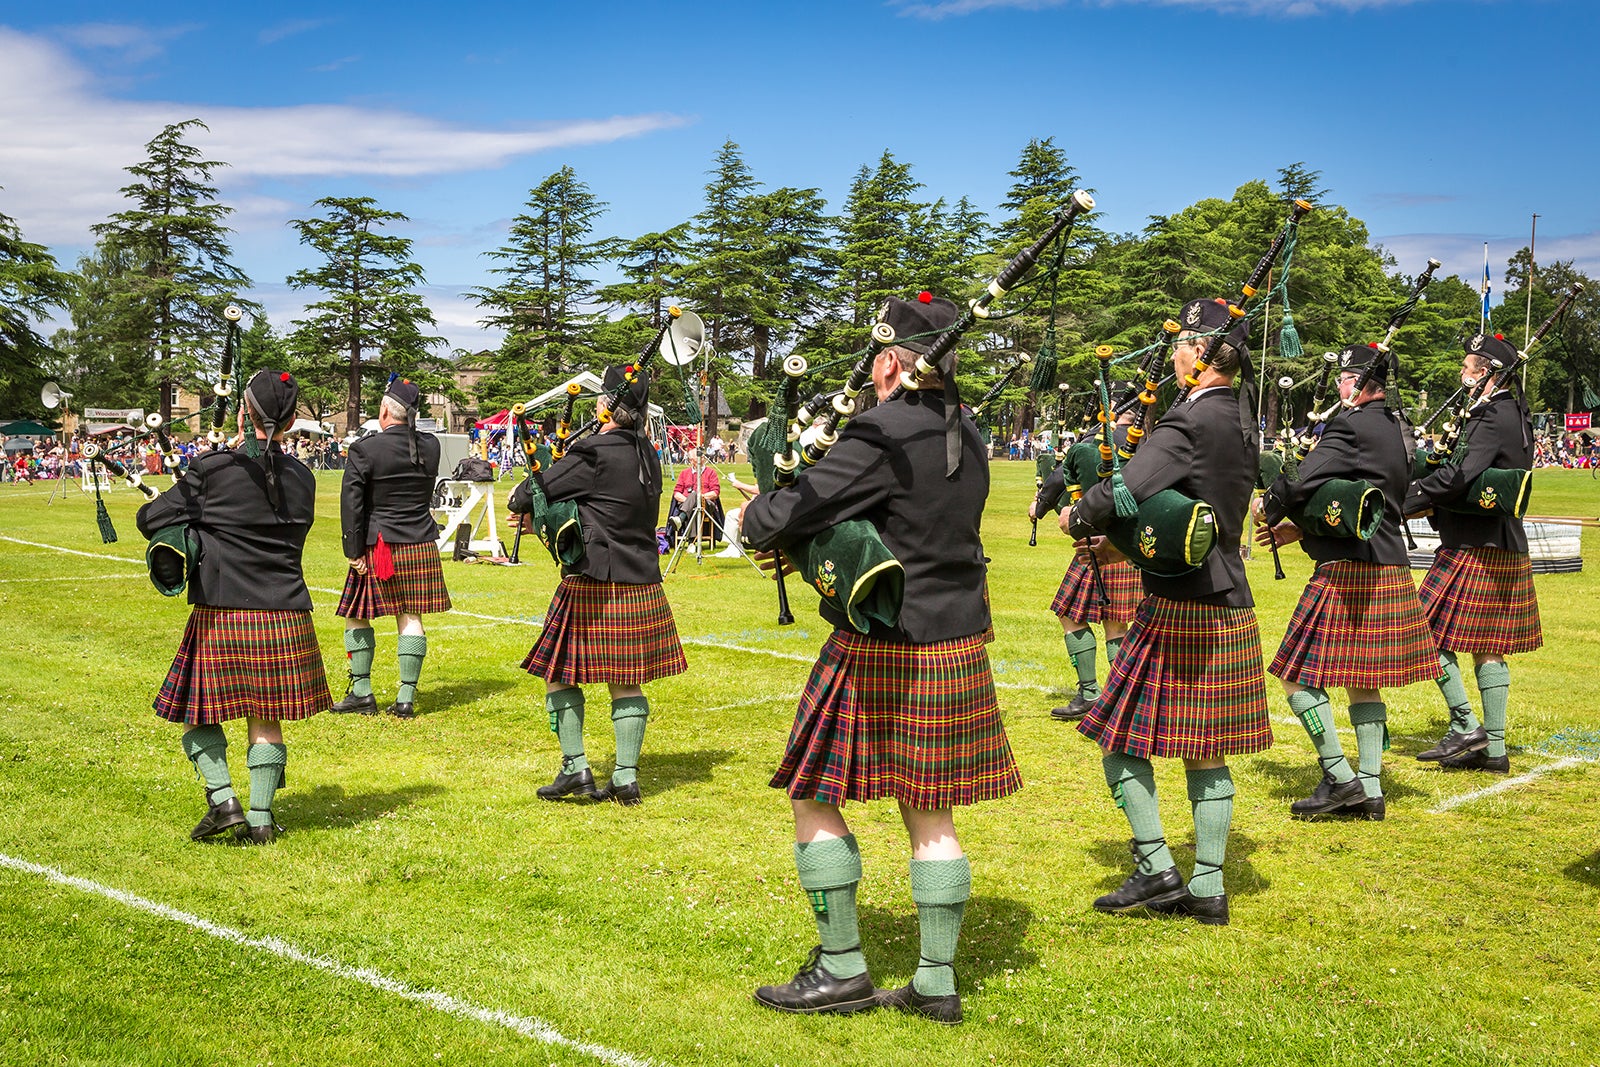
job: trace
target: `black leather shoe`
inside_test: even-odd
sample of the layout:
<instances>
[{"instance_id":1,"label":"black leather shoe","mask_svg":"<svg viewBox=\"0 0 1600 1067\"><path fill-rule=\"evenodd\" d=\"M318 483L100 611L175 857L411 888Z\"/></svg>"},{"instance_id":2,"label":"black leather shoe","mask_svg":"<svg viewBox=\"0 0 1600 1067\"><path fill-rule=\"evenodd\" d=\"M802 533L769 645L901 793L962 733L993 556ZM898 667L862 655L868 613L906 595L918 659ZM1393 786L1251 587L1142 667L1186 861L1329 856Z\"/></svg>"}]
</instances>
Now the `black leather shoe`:
<instances>
[{"instance_id":1,"label":"black leather shoe","mask_svg":"<svg viewBox=\"0 0 1600 1067\"><path fill-rule=\"evenodd\" d=\"M556 801L575 794L580 801L591 802L598 799L592 772L588 767L576 773L559 773L550 785L538 788L537 795L543 800Z\"/></svg>"},{"instance_id":2,"label":"black leather shoe","mask_svg":"<svg viewBox=\"0 0 1600 1067\"><path fill-rule=\"evenodd\" d=\"M250 846L271 844L276 840L279 830L274 821L270 821L262 826L252 826L247 824L239 825L235 831L235 840L238 845Z\"/></svg>"},{"instance_id":3,"label":"black leather shoe","mask_svg":"<svg viewBox=\"0 0 1600 1067\"><path fill-rule=\"evenodd\" d=\"M1074 697L1067 706L1053 709L1050 713L1051 717L1059 721L1075 721L1083 719L1095 702L1092 700L1086 700L1081 694Z\"/></svg>"},{"instance_id":4,"label":"black leather shoe","mask_svg":"<svg viewBox=\"0 0 1600 1067\"><path fill-rule=\"evenodd\" d=\"M206 814L191 832L191 839L197 841L214 836L245 821L245 815L237 795L219 803L210 804ZM213 790L208 790L208 803L210 794Z\"/></svg>"},{"instance_id":5,"label":"black leather shoe","mask_svg":"<svg viewBox=\"0 0 1600 1067\"><path fill-rule=\"evenodd\" d=\"M1485 728L1481 726L1469 732L1447 732L1435 746L1417 755L1416 759L1420 761L1440 761L1486 748L1489 742Z\"/></svg>"},{"instance_id":6,"label":"black leather shoe","mask_svg":"<svg viewBox=\"0 0 1600 1067\"><path fill-rule=\"evenodd\" d=\"M1123 912L1142 907L1151 907L1181 898L1187 892L1182 878L1174 866L1155 874L1146 875L1136 870L1115 890L1096 899L1092 905L1096 910L1104 912Z\"/></svg>"},{"instance_id":7,"label":"black leather shoe","mask_svg":"<svg viewBox=\"0 0 1600 1067\"><path fill-rule=\"evenodd\" d=\"M1358 778L1354 778L1344 783L1337 783L1326 772L1310 797L1291 803L1291 813L1298 818L1314 818L1318 816L1341 813L1348 807L1359 804L1366 796Z\"/></svg>"},{"instance_id":8,"label":"black leather shoe","mask_svg":"<svg viewBox=\"0 0 1600 1067\"><path fill-rule=\"evenodd\" d=\"M635 781L621 786L609 784L599 789L595 795L596 799L601 802L612 801L624 806L637 806L642 803L642 795L639 784Z\"/></svg>"},{"instance_id":9,"label":"black leather shoe","mask_svg":"<svg viewBox=\"0 0 1600 1067\"><path fill-rule=\"evenodd\" d=\"M348 694L341 700L333 704L331 710L335 713L377 714L378 710L375 695L369 694L362 696Z\"/></svg>"},{"instance_id":10,"label":"black leather shoe","mask_svg":"<svg viewBox=\"0 0 1600 1067\"><path fill-rule=\"evenodd\" d=\"M879 1006L878 992L867 972L850 978L836 978L821 967L822 949L819 945L813 949L807 962L786 985L759 987L753 995L757 1003L777 1011L807 1014L827 1013L848 1014L869 1010Z\"/></svg>"},{"instance_id":11,"label":"black leather shoe","mask_svg":"<svg viewBox=\"0 0 1600 1067\"><path fill-rule=\"evenodd\" d=\"M909 984L899 989L880 991L877 998L879 1006L921 1016L945 1025L955 1025L962 1021L962 1009L959 995L923 995Z\"/></svg>"},{"instance_id":12,"label":"black leather shoe","mask_svg":"<svg viewBox=\"0 0 1600 1067\"><path fill-rule=\"evenodd\" d=\"M1446 771L1476 770L1499 774L1509 774L1509 756L1490 757L1482 748L1440 760L1439 766Z\"/></svg>"},{"instance_id":13,"label":"black leather shoe","mask_svg":"<svg viewBox=\"0 0 1600 1067\"><path fill-rule=\"evenodd\" d=\"M1365 797L1358 803L1349 806L1340 814L1347 814L1359 819L1371 821L1383 821L1386 816L1386 807L1385 798L1381 795L1374 797Z\"/></svg>"},{"instance_id":14,"label":"black leather shoe","mask_svg":"<svg viewBox=\"0 0 1600 1067\"><path fill-rule=\"evenodd\" d=\"M416 715L414 702L400 702L396 701L385 709L385 714L401 719L414 719Z\"/></svg>"},{"instance_id":15,"label":"black leather shoe","mask_svg":"<svg viewBox=\"0 0 1600 1067\"><path fill-rule=\"evenodd\" d=\"M1226 893L1207 897L1196 897L1185 888L1182 896L1175 900L1164 904L1152 906L1151 910L1166 915L1194 918L1197 922L1207 925L1229 925L1229 910Z\"/></svg>"}]
</instances>

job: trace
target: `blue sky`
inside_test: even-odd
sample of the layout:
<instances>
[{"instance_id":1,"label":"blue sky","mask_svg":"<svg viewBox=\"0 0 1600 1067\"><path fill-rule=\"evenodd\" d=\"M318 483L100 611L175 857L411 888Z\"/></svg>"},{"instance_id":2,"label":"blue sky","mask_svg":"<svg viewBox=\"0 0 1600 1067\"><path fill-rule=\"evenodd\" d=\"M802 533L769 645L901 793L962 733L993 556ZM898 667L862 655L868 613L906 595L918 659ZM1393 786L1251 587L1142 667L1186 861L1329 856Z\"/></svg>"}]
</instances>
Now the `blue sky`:
<instances>
[{"instance_id":1,"label":"blue sky","mask_svg":"<svg viewBox=\"0 0 1600 1067\"><path fill-rule=\"evenodd\" d=\"M1121 231L1303 160L1410 272L1431 254L1476 285L1486 239L1498 295L1504 260L1527 240L1531 214L1539 213L1538 259L1569 258L1600 274L1600 206L1590 194L1598 151L1585 129L1595 87L1596 4L1566 0L825 0L807 3L534 3L154 6L104 3L10 3L0 10L0 209L69 265L91 242L88 228L122 206L123 170L164 123L198 116L211 127L195 141L232 167L218 173L224 201L236 208L234 253L279 328L301 308L282 278L311 262L287 225L321 195L368 195L408 216L430 303L452 345L491 346L462 290L488 281L483 252L497 246L531 186L566 163L610 206L599 231L626 237L671 226L699 211L706 172L724 140L738 142L757 180L818 189L836 209L857 169L887 150L911 165L928 198L966 196L993 213L1026 140L1052 136L1097 195L1105 227Z\"/></svg>"}]
</instances>

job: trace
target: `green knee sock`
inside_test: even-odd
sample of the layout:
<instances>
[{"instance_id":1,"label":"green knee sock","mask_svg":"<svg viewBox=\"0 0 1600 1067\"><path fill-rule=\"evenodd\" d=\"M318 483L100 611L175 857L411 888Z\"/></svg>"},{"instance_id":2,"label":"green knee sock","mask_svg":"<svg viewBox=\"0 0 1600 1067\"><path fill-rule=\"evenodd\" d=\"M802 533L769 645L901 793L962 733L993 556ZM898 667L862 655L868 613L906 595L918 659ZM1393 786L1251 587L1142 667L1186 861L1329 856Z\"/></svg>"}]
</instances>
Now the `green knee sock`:
<instances>
[{"instance_id":1,"label":"green knee sock","mask_svg":"<svg viewBox=\"0 0 1600 1067\"><path fill-rule=\"evenodd\" d=\"M1225 767L1186 771L1187 788L1193 811L1196 839L1196 853L1194 873L1189 882L1190 893L1198 898L1221 895L1224 891L1222 871L1233 810L1234 787L1229 768Z\"/></svg>"},{"instance_id":2,"label":"green knee sock","mask_svg":"<svg viewBox=\"0 0 1600 1067\"><path fill-rule=\"evenodd\" d=\"M1124 637L1108 637L1105 638L1106 654L1109 666L1114 664L1120 652Z\"/></svg>"},{"instance_id":3,"label":"green knee sock","mask_svg":"<svg viewBox=\"0 0 1600 1067\"><path fill-rule=\"evenodd\" d=\"M1322 768L1335 782L1343 784L1356 777L1345 756L1331 717L1331 708L1326 691L1315 688L1308 688L1289 694L1288 701L1291 709L1302 723L1315 748Z\"/></svg>"},{"instance_id":4,"label":"green knee sock","mask_svg":"<svg viewBox=\"0 0 1600 1067\"><path fill-rule=\"evenodd\" d=\"M286 784L285 770L287 759L286 745L279 743L257 743L249 744L247 755L250 779L250 807L246 815L248 826L261 826L273 824L272 809L275 793Z\"/></svg>"},{"instance_id":5,"label":"green knee sock","mask_svg":"<svg viewBox=\"0 0 1600 1067\"><path fill-rule=\"evenodd\" d=\"M589 767L584 750L583 730L584 724L584 694L581 688L573 687L547 692L546 707L550 717L552 731L557 734L563 759L562 774L575 774Z\"/></svg>"},{"instance_id":6,"label":"green knee sock","mask_svg":"<svg viewBox=\"0 0 1600 1067\"><path fill-rule=\"evenodd\" d=\"M1488 757L1506 756L1505 740L1510 676L1508 665L1503 662L1487 662L1475 668L1475 676L1482 703L1484 727L1488 735L1489 743L1485 752Z\"/></svg>"},{"instance_id":7,"label":"green knee sock","mask_svg":"<svg viewBox=\"0 0 1600 1067\"><path fill-rule=\"evenodd\" d=\"M823 953L822 966L829 974L839 978L855 977L868 970L860 944L856 904L856 890L862 875L860 855L854 835L843 836L794 845L794 857L801 887L807 892L817 925Z\"/></svg>"},{"instance_id":8,"label":"green knee sock","mask_svg":"<svg viewBox=\"0 0 1600 1067\"><path fill-rule=\"evenodd\" d=\"M1139 871L1145 874L1156 874L1176 865L1165 840L1159 813L1153 768L1150 760L1112 751L1103 757L1103 767L1107 783L1118 806L1122 807L1132 830Z\"/></svg>"},{"instance_id":9,"label":"green knee sock","mask_svg":"<svg viewBox=\"0 0 1600 1067\"><path fill-rule=\"evenodd\" d=\"M427 639L425 635L407 635L398 635L397 648L399 686L396 697L396 703L407 703L414 702L416 687L427 651Z\"/></svg>"},{"instance_id":10,"label":"green knee sock","mask_svg":"<svg viewBox=\"0 0 1600 1067\"><path fill-rule=\"evenodd\" d=\"M623 786L637 781L637 773L650 705L643 694L635 697L625 697L612 701L612 715L615 737L616 755L615 766L611 779L613 786Z\"/></svg>"},{"instance_id":11,"label":"green knee sock","mask_svg":"<svg viewBox=\"0 0 1600 1067\"><path fill-rule=\"evenodd\" d=\"M1454 733L1467 733L1478 728L1479 723L1472 710L1455 653L1447 650L1440 653L1441 676L1435 681L1449 709L1450 719L1450 731Z\"/></svg>"},{"instance_id":12,"label":"green knee sock","mask_svg":"<svg viewBox=\"0 0 1600 1067\"><path fill-rule=\"evenodd\" d=\"M969 861L964 855L953 860L910 860L910 878L913 900L918 910L920 942L920 956L917 970L912 981L913 990L926 996L951 995L957 992L954 962L964 910L971 893L971 874Z\"/></svg>"},{"instance_id":13,"label":"green knee sock","mask_svg":"<svg viewBox=\"0 0 1600 1067\"><path fill-rule=\"evenodd\" d=\"M1096 678L1096 656L1097 642L1092 630L1085 629L1080 631L1066 633L1065 640L1067 651L1077 673L1079 694L1086 700L1098 697L1099 689Z\"/></svg>"},{"instance_id":14,"label":"green knee sock","mask_svg":"<svg viewBox=\"0 0 1600 1067\"><path fill-rule=\"evenodd\" d=\"M1350 707L1350 718L1355 730L1358 745L1359 775L1365 795L1369 798L1382 797L1381 777L1382 755L1390 746L1386 722L1386 705L1380 701L1352 703Z\"/></svg>"},{"instance_id":15,"label":"green knee sock","mask_svg":"<svg viewBox=\"0 0 1600 1067\"><path fill-rule=\"evenodd\" d=\"M370 677L374 656L375 634L371 627L347 628L344 633L344 642L349 661L350 691L355 696L367 696L373 693Z\"/></svg>"},{"instance_id":16,"label":"green knee sock","mask_svg":"<svg viewBox=\"0 0 1600 1067\"><path fill-rule=\"evenodd\" d=\"M182 734L182 750L191 760L205 784L209 804L221 803L237 795L231 786L231 778L226 759L226 736L221 725L212 724L195 727Z\"/></svg>"}]
</instances>

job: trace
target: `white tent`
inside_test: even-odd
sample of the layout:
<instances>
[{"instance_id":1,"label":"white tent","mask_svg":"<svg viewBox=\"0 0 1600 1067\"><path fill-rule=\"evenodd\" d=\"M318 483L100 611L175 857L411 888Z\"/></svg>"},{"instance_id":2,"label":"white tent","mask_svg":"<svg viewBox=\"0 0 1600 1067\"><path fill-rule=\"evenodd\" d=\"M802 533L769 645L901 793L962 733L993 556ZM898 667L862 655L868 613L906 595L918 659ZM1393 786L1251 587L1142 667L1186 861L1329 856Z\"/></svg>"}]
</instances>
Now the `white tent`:
<instances>
[{"instance_id":1,"label":"white tent","mask_svg":"<svg viewBox=\"0 0 1600 1067\"><path fill-rule=\"evenodd\" d=\"M326 424L319 423L309 419L299 418L285 431L291 433L304 432L320 436L328 436L332 434L331 427Z\"/></svg>"},{"instance_id":2,"label":"white tent","mask_svg":"<svg viewBox=\"0 0 1600 1067\"><path fill-rule=\"evenodd\" d=\"M566 397L568 384L577 383L586 393L593 394L602 392L604 388L603 379L589 371L580 371L566 381L525 402L526 409L531 412L544 404ZM665 439L665 424L664 409L653 402L648 405L648 419L650 436L657 444Z\"/></svg>"}]
</instances>

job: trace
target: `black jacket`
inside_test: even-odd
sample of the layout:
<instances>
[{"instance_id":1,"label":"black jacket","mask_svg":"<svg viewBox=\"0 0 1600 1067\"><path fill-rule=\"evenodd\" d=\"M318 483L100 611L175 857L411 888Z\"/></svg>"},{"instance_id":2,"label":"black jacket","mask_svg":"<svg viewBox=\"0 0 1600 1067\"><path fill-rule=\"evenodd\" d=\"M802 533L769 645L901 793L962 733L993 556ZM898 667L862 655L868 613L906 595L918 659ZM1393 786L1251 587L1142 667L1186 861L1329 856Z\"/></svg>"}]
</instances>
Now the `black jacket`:
<instances>
[{"instance_id":1,"label":"black jacket","mask_svg":"<svg viewBox=\"0 0 1600 1067\"><path fill-rule=\"evenodd\" d=\"M1175 600L1192 600L1218 606L1252 607L1254 603L1240 554L1245 519L1258 474L1259 451L1255 444L1246 440L1240 428L1238 399L1231 388L1216 388L1169 410L1145 436L1134 457L1122 469L1124 482L1137 500L1143 501L1164 489L1172 488L1213 506L1217 526L1215 547L1198 570L1176 578L1157 577L1141 571L1144 592ZM1075 512L1076 519L1100 530L1115 516L1111 480L1107 479L1087 488Z\"/></svg>"},{"instance_id":2,"label":"black jacket","mask_svg":"<svg viewBox=\"0 0 1600 1067\"><path fill-rule=\"evenodd\" d=\"M196 570L188 584L189 604L232 609L309 611L313 608L302 570L302 549L314 519L315 477L298 460L278 452L276 459L281 506L275 513L267 497L265 472L259 461L236 451L210 451L194 457L185 475L171 488L139 509L136 524L146 538L161 527L185 523L199 536L200 550Z\"/></svg>"},{"instance_id":3,"label":"black jacket","mask_svg":"<svg viewBox=\"0 0 1600 1067\"><path fill-rule=\"evenodd\" d=\"M944 403L939 395L916 391L903 400L879 405L850 421L822 462L800 473L794 485L757 496L744 506L740 534L755 548L764 550L797 544L844 520L869 520L905 570L905 588L898 626L890 628L874 621L869 637L899 643L932 643L986 631L991 618L984 599L985 569L980 532L981 515L989 491L989 472L982 439L970 417L962 414L963 462L955 478L946 479ZM824 619L840 629L849 627L845 616L824 600L818 609Z\"/></svg>"},{"instance_id":4,"label":"black jacket","mask_svg":"<svg viewBox=\"0 0 1600 1067\"><path fill-rule=\"evenodd\" d=\"M1072 503L1066 496L1067 477L1066 456L1073 449L1084 442L1078 441L1063 452L1061 459L1056 462L1037 490L1035 500L1035 515L1042 517L1049 511L1059 508L1063 510ZM1130 425L1115 425L1113 429L1113 443L1116 448L1126 444ZM1100 437L1096 434L1091 439L1098 449ZM1079 493L1087 487L1079 485Z\"/></svg>"},{"instance_id":5,"label":"black jacket","mask_svg":"<svg viewBox=\"0 0 1600 1067\"><path fill-rule=\"evenodd\" d=\"M1369 542L1354 538L1318 536L1308 528L1300 544L1314 561L1350 560L1389 565L1404 565L1409 561L1401 535L1402 509L1410 476L1412 457L1401 422L1381 399L1367 402L1348 412L1334 415L1327 423L1316 446L1298 466L1298 481L1280 473L1265 496L1266 519L1273 525L1283 520L1290 511L1300 508L1327 482L1335 479L1366 480L1382 491L1386 502L1382 524Z\"/></svg>"},{"instance_id":6,"label":"black jacket","mask_svg":"<svg viewBox=\"0 0 1600 1067\"><path fill-rule=\"evenodd\" d=\"M1432 525L1438 530L1443 548L1493 547L1519 553L1528 553L1528 544L1522 520L1493 514L1472 514L1445 510L1439 506L1460 499L1479 475L1491 468L1532 470L1533 451L1525 415L1519 401L1508 391L1501 391L1467 420L1450 460L1441 464L1431 473L1411 485L1404 509L1411 514L1433 508Z\"/></svg>"},{"instance_id":7,"label":"black jacket","mask_svg":"<svg viewBox=\"0 0 1600 1067\"><path fill-rule=\"evenodd\" d=\"M579 439L567 454L548 469L533 474L550 502L573 501L577 504L585 553L577 569L563 568L563 574L579 574L599 581L634 585L655 584L661 581L655 526L660 510L660 461L652 450L640 448L636 431L617 429ZM525 483L512 493L508 506L512 512L525 513L530 509ZM641 470L641 452L650 468ZM647 483L656 487L652 494Z\"/></svg>"},{"instance_id":8,"label":"black jacket","mask_svg":"<svg viewBox=\"0 0 1600 1067\"><path fill-rule=\"evenodd\" d=\"M341 489L341 520L343 551L347 559L359 558L382 536L388 544L417 544L437 541L440 528L429 511L440 460L440 442L431 434L417 433L417 454L421 467L411 464L407 439L409 427L396 425L350 444Z\"/></svg>"}]
</instances>

